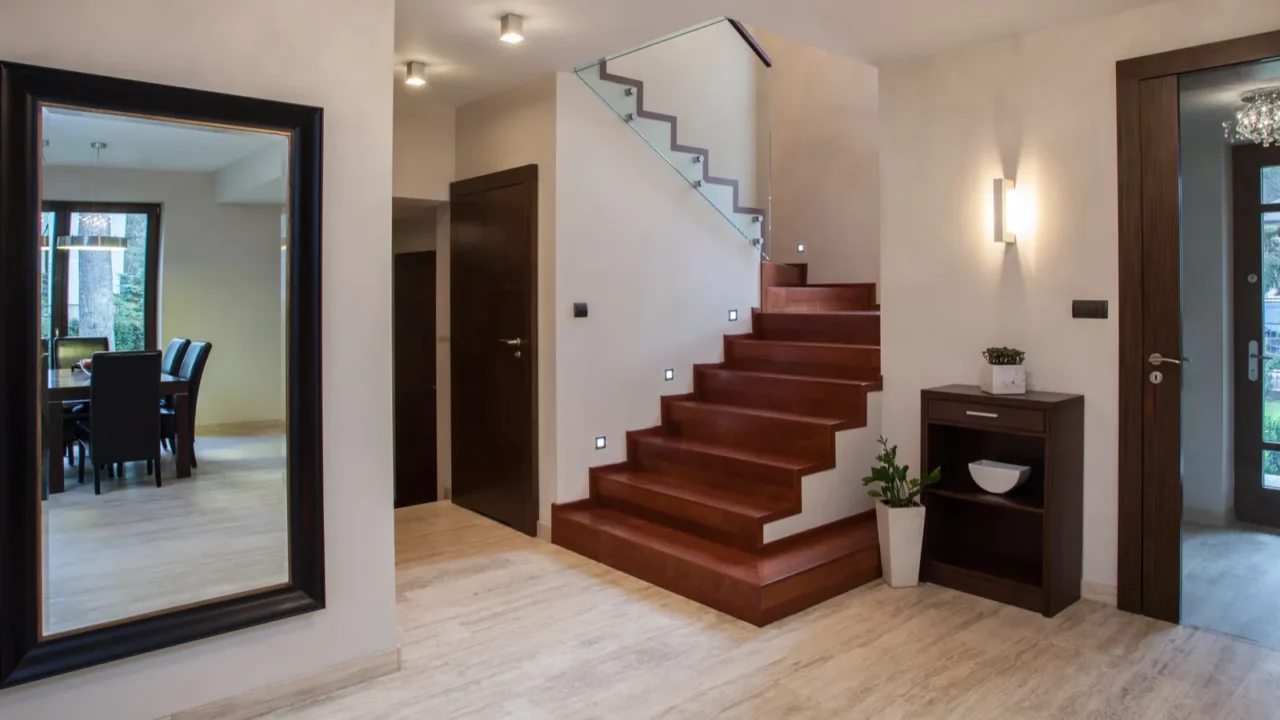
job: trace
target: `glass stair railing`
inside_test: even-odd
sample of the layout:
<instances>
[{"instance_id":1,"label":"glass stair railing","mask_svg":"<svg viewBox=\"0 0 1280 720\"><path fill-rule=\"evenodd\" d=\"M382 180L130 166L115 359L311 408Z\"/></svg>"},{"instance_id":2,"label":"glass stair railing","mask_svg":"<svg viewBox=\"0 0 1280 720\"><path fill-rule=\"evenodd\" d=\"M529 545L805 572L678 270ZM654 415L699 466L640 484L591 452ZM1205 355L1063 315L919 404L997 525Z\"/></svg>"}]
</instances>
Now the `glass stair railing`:
<instances>
[{"instance_id":1,"label":"glass stair railing","mask_svg":"<svg viewBox=\"0 0 1280 720\"><path fill-rule=\"evenodd\" d=\"M768 57L739 22L720 18L576 69L579 78L723 217L765 257L769 257L770 151Z\"/></svg>"}]
</instances>

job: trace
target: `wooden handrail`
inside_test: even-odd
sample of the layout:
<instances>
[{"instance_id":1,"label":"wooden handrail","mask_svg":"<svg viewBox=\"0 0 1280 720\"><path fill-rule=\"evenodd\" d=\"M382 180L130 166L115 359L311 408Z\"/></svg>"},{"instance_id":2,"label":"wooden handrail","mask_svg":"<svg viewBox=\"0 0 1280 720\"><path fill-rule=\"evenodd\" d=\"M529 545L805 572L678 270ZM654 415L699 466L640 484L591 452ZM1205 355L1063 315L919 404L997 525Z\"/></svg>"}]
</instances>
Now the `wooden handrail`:
<instances>
[{"instance_id":1,"label":"wooden handrail","mask_svg":"<svg viewBox=\"0 0 1280 720\"><path fill-rule=\"evenodd\" d=\"M772 68L772 61L770 56L745 26L744 24L729 17L728 21L736 32L737 32L764 64L767 67Z\"/></svg>"}]
</instances>

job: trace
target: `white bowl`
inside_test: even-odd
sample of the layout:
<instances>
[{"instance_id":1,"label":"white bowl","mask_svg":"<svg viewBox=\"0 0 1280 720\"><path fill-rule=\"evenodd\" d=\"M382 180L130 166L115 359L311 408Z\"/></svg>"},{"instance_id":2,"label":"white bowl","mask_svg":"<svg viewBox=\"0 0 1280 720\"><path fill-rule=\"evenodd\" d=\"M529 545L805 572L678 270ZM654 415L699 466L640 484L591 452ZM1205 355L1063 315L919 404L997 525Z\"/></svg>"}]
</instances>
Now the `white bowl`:
<instances>
[{"instance_id":1,"label":"white bowl","mask_svg":"<svg viewBox=\"0 0 1280 720\"><path fill-rule=\"evenodd\" d=\"M989 460L980 460L969 464L970 473L974 481L985 491L996 494L1005 494L1024 484L1030 477L1030 467Z\"/></svg>"}]
</instances>

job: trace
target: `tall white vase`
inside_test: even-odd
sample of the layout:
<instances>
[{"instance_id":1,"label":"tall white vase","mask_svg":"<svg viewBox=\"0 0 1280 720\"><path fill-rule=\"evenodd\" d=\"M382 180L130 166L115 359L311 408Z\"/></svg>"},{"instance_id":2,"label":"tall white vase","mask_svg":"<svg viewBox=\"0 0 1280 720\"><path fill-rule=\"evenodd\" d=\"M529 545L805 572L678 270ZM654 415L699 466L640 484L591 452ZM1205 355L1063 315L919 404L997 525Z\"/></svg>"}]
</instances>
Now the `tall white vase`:
<instances>
[{"instance_id":1,"label":"tall white vase","mask_svg":"<svg viewBox=\"0 0 1280 720\"><path fill-rule=\"evenodd\" d=\"M891 508L880 502L876 503L876 517L883 576L888 585L895 588L912 587L919 585L919 573L926 507Z\"/></svg>"}]
</instances>

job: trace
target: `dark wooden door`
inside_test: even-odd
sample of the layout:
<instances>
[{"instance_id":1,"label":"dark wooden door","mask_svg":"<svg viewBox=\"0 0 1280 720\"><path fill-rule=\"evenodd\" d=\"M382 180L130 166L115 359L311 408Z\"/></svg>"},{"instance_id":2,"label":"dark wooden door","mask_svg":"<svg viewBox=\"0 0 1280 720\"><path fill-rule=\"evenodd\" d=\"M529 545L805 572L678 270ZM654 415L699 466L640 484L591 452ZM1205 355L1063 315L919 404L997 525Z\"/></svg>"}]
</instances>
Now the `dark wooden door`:
<instances>
[{"instance_id":1,"label":"dark wooden door","mask_svg":"<svg viewBox=\"0 0 1280 720\"><path fill-rule=\"evenodd\" d=\"M458 505L477 512L534 536L538 517L537 449L536 328L537 166L528 166L452 183L451 188L451 352L452 404L452 500Z\"/></svg>"},{"instance_id":2,"label":"dark wooden door","mask_svg":"<svg viewBox=\"0 0 1280 720\"><path fill-rule=\"evenodd\" d=\"M394 256L394 336L395 508L436 501L437 495L436 301L436 254L432 252L402 253Z\"/></svg>"},{"instance_id":3,"label":"dark wooden door","mask_svg":"<svg viewBox=\"0 0 1280 720\"><path fill-rule=\"evenodd\" d=\"M1232 280L1234 307L1235 468L1234 491L1236 517L1242 521L1280 528L1280 147L1235 146L1232 156L1233 254Z\"/></svg>"},{"instance_id":4,"label":"dark wooden door","mask_svg":"<svg viewBox=\"0 0 1280 720\"><path fill-rule=\"evenodd\" d=\"M1141 86L1142 280L1141 379L1143 391L1142 442L1143 493L1142 512L1144 542L1151 548L1170 548L1164 552L1143 552L1144 613L1171 622L1180 621L1181 571L1180 519L1182 510L1181 457L1182 348L1181 343L1180 249L1179 101L1177 76L1166 76L1141 81Z\"/></svg>"}]
</instances>

